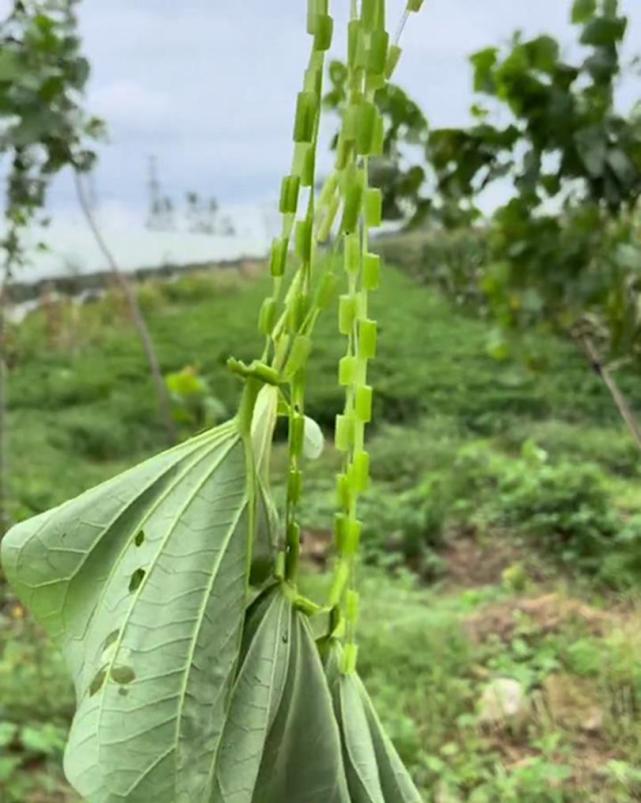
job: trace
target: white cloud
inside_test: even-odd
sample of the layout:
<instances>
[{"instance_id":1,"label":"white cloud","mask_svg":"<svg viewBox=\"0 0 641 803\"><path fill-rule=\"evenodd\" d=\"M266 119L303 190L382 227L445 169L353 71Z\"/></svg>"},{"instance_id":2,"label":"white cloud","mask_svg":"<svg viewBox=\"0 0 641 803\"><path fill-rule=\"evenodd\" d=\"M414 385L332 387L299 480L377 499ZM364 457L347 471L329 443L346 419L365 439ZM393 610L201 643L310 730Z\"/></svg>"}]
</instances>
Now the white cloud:
<instances>
[{"instance_id":1,"label":"white cloud","mask_svg":"<svg viewBox=\"0 0 641 803\"><path fill-rule=\"evenodd\" d=\"M157 154L163 189L180 200L187 189L228 202L254 202L277 194L279 180L290 161L293 106L307 57L308 39L305 35L305 0L180 0L83 0L79 7L85 46L93 67L89 98L94 111L105 116L110 130L110 142L101 148L96 183L102 203L121 203L143 215L147 202L147 161L150 154ZM568 23L570 0L539 0L535 3L498 0L427 0L421 14L411 17L403 38L404 55L396 78L423 107L435 126L465 124L472 99L469 54L476 49L505 41L517 27L529 34L549 32L569 48L576 38ZM641 51L641 6L638 0L622 0L622 6L632 19L628 52ZM52 199L54 211L74 205L73 184L64 176L57 180ZM349 0L332 0L339 32L349 10ZM391 27L395 26L406 0L389 0ZM621 96L628 99L639 95L637 86L629 84ZM335 54L344 53L344 36L337 36ZM9 0L0 0L1 10Z\"/></svg>"},{"instance_id":2,"label":"white cloud","mask_svg":"<svg viewBox=\"0 0 641 803\"><path fill-rule=\"evenodd\" d=\"M98 87L89 95L89 104L93 112L108 120L111 127L126 127L151 132L170 118L172 111L172 103L170 97L163 91L145 87L133 80L122 79Z\"/></svg>"}]
</instances>

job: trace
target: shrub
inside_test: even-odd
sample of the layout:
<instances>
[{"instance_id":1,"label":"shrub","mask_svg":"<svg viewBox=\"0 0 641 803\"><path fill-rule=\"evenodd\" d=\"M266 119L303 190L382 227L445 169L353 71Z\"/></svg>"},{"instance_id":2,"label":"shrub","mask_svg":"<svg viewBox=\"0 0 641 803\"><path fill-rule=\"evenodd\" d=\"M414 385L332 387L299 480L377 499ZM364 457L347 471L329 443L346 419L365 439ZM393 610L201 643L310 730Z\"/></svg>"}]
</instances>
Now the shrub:
<instances>
[{"instance_id":1,"label":"shrub","mask_svg":"<svg viewBox=\"0 0 641 803\"><path fill-rule=\"evenodd\" d=\"M100 417L98 410L86 409L77 412L73 411L66 415L62 431L53 439L57 444L66 446L70 450L91 460L104 461L120 458L128 455L131 450L131 443L128 430L121 422L116 422Z\"/></svg>"},{"instance_id":2,"label":"shrub","mask_svg":"<svg viewBox=\"0 0 641 803\"><path fill-rule=\"evenodd\" d=\"M370 450L372 457L372 476L374 481L389 483L395 488L409 488L417 486L417 479L429 472L443 473L452 463L457 453L461 435L452 419L436 416L429 419L422 419L408 432L408 428L390 424L382 427L371 442Z\"/></svg>"},{"instance_id":3,"label":"shrub","mask_svg":"<svg viewBox=\"0 0 641 803\"><path fill-rule=\"evenodd\" d=\"M579 561L582 568L597 571L605 548L612 544L620 523L610 506L610 501L601 471L595 465L564 462L554 465L536 465L520 460L500 481L498 503L502 523L525 531L539 538L546 551L553 552L568 562Z\"/></svg>"},{"instance_id":4,"label":"shrub","mask_svg":"<svg viewBox=\"0 0 641 803\"><path fill-rule=\"evenodd\" d=\"M187 366L180 371L168 374L165 379L172 406L172 415L176 423L188 431L197 431L214 426L224 420L227 414L224 404L212 394L207 380L200 374L198 369L192 366Z\"/></svg>"},{"instance_id":5,"label":"shrub","mask_svg":"<svg viewBox=\"0 0 641 803\"><path fill-rule=\"evenodd\" d=\"M507 429L499 435L499 443L509 450L518 450L526 438L533 438L539 446L547 452L552 460L568 459L578 461L595 462L604 469L623 476L635 476L638 472L640 463L638 447L622 427L602 428L590 426L584 422L580 424L573 424L558 420L550 420L533 423L529 421L521 420L515 422Z\"/></svg>"},{"instance_id":6,"label":"shrub","mask_svg":"<svg viewBox=\"0 0 641 803\"><path fill-rule=\"evenodd\" d=\"M437 482L428 480L409 490L394 493L392 489L386 492L379 486L376 491L367 493L362 497L360 510L364 525L362 539L364 559L371 564L393 568L408 564L423 577L431 578L440 572L441 565L434 552L434 548L441 544L446 511L446 505ZM310 489L310 494L302 515L302 521L305 528L313 531L326 530L333 517L334 493L327 486L317 485L315 489Z\"/></svg>"}]
</instances>

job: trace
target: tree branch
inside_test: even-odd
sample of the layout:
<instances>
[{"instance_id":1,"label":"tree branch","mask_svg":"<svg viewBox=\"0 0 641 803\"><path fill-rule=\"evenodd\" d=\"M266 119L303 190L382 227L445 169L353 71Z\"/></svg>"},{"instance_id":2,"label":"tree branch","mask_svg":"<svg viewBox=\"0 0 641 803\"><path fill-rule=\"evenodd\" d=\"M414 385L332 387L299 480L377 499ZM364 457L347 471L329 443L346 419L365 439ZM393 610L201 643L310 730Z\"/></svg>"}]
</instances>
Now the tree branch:
<instances>
[{"instance_id":1,"label":"tree branch","mask_svg":"<svg viewBox=\"0 0 641 803\"><path fill-rule=\"evenodd\" d=\"M98 246L123 293L129 310L131 320L138 333L155 387L160 415L164 425L169 442L172 444L177 442L177 432L171 409L171 403L151 334L141 310L136 293L129 280L121 270L99 227L87 198L81 174L75 169L74 176L76 191L80 207Z\"/></svg>"},{"instance_id":2,"label":"tree branch","mask_svg":"<svg viewBox=\"0 0 641 803\"><path fill-rule=\"evenodd\" d=\"M581 343L594 372L601 378L611 395L619 413L624 421L637 446L641 451L641 429L632 409L613 376L610 367L604 363L590 336L584 335L581 338Z\"/></svg>"}]
</instances>

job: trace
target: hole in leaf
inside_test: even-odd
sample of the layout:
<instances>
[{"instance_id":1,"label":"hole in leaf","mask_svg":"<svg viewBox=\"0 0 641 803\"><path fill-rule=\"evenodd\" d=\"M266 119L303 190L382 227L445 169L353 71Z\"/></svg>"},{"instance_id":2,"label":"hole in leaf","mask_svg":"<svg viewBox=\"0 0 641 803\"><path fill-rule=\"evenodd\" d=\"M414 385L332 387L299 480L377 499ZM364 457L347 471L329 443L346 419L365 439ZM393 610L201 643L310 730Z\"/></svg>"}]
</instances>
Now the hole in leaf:
<instances>
[{"instance_id":1,"label":"hole in leaf","mask_svg":"<svg viewBox=\"0 0 641 803\"><path fill-rule=\"evenodd\" d=\"M141 584L144 578L146 573L144 569L139 568L132 574L129 585L129 591L133 592L137 590Z\"/></svg>"},{"instance_id":2,"label":"hole in leaf","mask_svg":"<svg viewBox=\"0 0 641 803\"><path fill-rule=\"evenodd\" d=\"M120 685L126 685L132 682L136 676L132 667L128 666L116 666L111 671L111 679L116 683Z\"/></svg>"},{"instance_id":3,"label":"hole in leaf","mask_svg":"<svg viewBox=\"0 0 641 803\"><path fill-rule=\"evenodd\" d=\"M140 531L135 537L134 542L135 546L139 547L143 544L145 540L145 536L144 531Z\"/></svg>"},{"instance_id":4,"label":"hole in leaf","mask_svg":"<svg viewBox=\"0 0 641 803\"><path fill-rule=\"evenodd\" d=\"M120 630L113 630L107 637L103 645L103 651L106 651L118 638Z\"/></svg>"},{"instance_id":5,"label":"hole in leaf","mask_svg":"<svg viewBox=\"0 0 641 803\"><path fill-rule=\"evenodd\" d=\"M89 687L89 696L94 696L103 686L107 676L107 672L105 668L101 668L95 676L92 681Z\"/></svg>"}]
</instances>

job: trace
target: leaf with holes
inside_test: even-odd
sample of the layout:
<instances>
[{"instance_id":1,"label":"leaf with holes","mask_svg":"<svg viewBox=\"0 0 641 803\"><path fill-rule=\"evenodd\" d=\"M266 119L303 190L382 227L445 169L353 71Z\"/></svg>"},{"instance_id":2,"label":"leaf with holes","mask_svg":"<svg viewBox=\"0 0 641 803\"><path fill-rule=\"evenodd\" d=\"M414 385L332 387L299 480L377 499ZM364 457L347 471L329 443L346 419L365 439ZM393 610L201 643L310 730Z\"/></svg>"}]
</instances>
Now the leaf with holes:
<instances>
[{"instance_id":1,"label":"leaf with holes","mask_svg":"<svg viewBox=\"0 0 641 803\"><path fill-rule=\"evenodd\" d=\"M344 674L340 672L340 651L336 646L330 653L327 663L326 670L333 701L335 714L340 729L346 776L348 783L351 803L421 803L421 797L379 720L368 694L357 674Z\"/></svg>"},{"instance_id":2,"label":"leaf with holes","mask_svg":"<svg viewBox=\"0 0 641 803\"><path fill-rule=\"evenodd\" d=\"M207 800L240 651L246 604L254 503L246 465L246 445L235 420L157 456L61 506L14 527L3 540L2 553L6 574L19 596L60 645L67 659L76 687L77 708L65 757L65 772L80 794L93 802L166 803Z\"/></svg>"}]
</instances>

